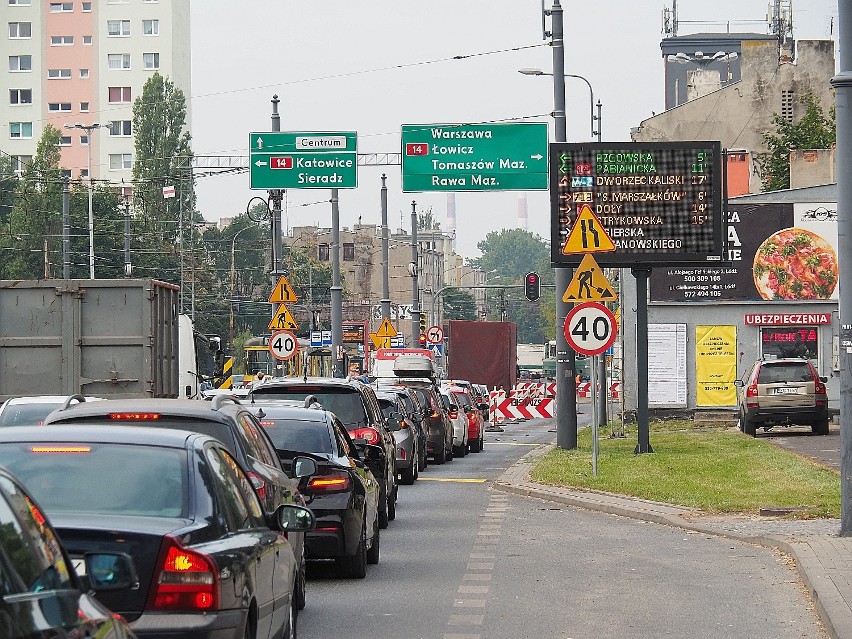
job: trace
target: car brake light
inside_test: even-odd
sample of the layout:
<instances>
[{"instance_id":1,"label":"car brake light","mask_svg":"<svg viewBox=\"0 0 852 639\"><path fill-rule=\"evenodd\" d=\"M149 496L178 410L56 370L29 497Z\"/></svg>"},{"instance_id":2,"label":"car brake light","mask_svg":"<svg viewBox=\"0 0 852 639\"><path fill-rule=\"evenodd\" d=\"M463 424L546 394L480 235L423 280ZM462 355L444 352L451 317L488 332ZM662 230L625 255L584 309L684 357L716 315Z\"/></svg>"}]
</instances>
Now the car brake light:
<instances>
[{"instance_id":1,"label":"car brake light","mask_svg":"<svg viewBox=\"0 0 852 639\"><path fill-rule=\"evenodd\" d=\"M85 446L32 446L29 450L33 453L87 453L91 452L91 447Z\"/></svg>"},{"instance_id":2,"label":"car brake light","mask_svg":"<svg viewBox=\"0 0 852 639\"><path fill-rule=\"evenodd\" d=\"M406 460L406 452L404 448L401 448L399 449L400 457L402 460Z\"/></svg>"},{"instance_id":3,"label":"car brake light","mask_svg":"<svg viewBox=\"0 0 852 639\"><path fill-rule=\"evenodd\" d=\"M820 382L816 382L815 385L815 394L825 394L826 392L826 388L824 384Z\"/></svg>"},{"instance_id":4,"label":"car brake light","mask_svg":"<svg viewBox=\"0 0 852 639\"><path fill-rule=\"evenodd\" d=\"M248 472L247 476L252 484L260 500L265 500L266 484L256 473L252 472Z\"/></svg>"},{"instance_id":5,"label":"car brake light","mask_svg":"<svg viewBox=\"0 0 852 639\"><path fill-rule=\"evenodd\" d=\"M440 417L440 414L435 410L434 409L430 415L430 418L435 419Z\"/></svg>"},{"instance_id":6,"label":"car brake light","mask_svg":"<svg viewBox=\"0 0 852 639\"><path fill-rule=\"evenodd\" d=\"M458 411L449 411L448 414L449 418L452 419L457 419L459 414Z\"/></svg>"},{"instance_id":7,"label":"car brake light","mask_svg":"<svg viewBox=\"0 0 852 639\"><path fill-rule=\"evenodd\" d=\"M160 419L161 415L157 413L109 413L109 419L113 420L128 421L155 421Z\"/></svg>"},{"instance_id":8,"label":"car brake light","mask_svg":"<svg viewBox=\"0 0 852 639\"><path fill-rule=\"evenodd\" d=\"M379 433L376 429L369 427L362 427L350 431L350 436L354 439L364 439L369 445L377 445L380 441L380 437Z\"/></svg>"},{"instance_id":9,"label":"car brake light","mask_svg":"<svg viewBox=\"0 0 852 639\"><path fill-rule=\"evenodd\" d=\"M320 493L327 493L344 492L349 490L351 485L348 473L341 471L333 471L326 475L315 476L310 479L307 486L307 492Z\"/></svg>"},{"instance_id":10,"label":"car brake light","mask_svg":"<svg viewBox=\"0 0 852 639\"><path fill-rule=\"evenodd\" d=\"M746 389L746 397L756 397L758 396L758 392L757 385L753 384L749 385Z\"/></svg>"},{"instance_id":11,"label":"car brake light","mask_svg":"<svg viewBox=\"0 0 852 639\"><path fill-rule=\"evenodd\" d=\"M146 607L149 610L163 610L210 611L218 608L219 596L216 577L217 571L216 565L209 556L184 547L176 537L167 534L163 541Z\"/></svg>"}]
</instances>

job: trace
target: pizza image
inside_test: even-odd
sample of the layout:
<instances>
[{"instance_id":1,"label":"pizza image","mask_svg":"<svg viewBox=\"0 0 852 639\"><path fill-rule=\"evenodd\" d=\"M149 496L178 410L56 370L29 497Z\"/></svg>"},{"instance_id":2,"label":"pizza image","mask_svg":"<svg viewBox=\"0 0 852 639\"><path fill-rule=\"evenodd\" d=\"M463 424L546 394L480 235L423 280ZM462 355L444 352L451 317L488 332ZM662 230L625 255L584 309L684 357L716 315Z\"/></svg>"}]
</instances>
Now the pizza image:
<instances>
[{"instance_id":1,"label":"pizza image","mask_svg":"<svg viewBox=\"0 0 852 639\"><path fill-rule=\"evenodd\" d=\"M756 289L764 300L801 300L828 299L836 287L838 275L838 262L835 250L824 238L808 230L800 228L789 228L778 231L765 240L755 253L753 268L753 276Z\"/></svg>"}]
</instances>

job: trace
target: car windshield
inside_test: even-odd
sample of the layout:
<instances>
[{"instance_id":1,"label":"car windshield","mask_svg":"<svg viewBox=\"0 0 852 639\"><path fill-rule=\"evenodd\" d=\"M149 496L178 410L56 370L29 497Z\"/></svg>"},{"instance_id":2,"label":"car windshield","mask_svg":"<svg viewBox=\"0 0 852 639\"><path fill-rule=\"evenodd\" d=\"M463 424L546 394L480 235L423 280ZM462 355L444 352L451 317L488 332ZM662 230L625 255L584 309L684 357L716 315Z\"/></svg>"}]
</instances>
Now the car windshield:
<instances>
[{"instance_id":1,"label":"car windshield","mask_svg":"<svg viewBox=\"0 0 852 639\"><path fill-rule=\"evenodd\" d=\"M54 403L12 404L8 404L0 415L0 426L33 425L41 425L47 415L62 405L62 402Z\"/></svg>"},{"instance_id":2,"label":"car windshield","mask_svg":"<svg viewBox=\"0 0 852 639\"><path fill-rule=\"evenodd\" d=\"M761 365L757 382L759 384L764 384L794 382L804 382L815 381L808 362L786 362L774 364L766 362Z\"/></svg>"},{"instance_id":3,"label":"car windshield","mask_svg":"<svg viewBox=\"0 0 852 639\"><path fill-rule=\"evenodd\" d=\"M284 450L320 454L328 454L333 452L331 440L327 425L323 422L303 421L265 416L260 422L272 440L274 447L278 450Z\"/></svg>"},{"instance_id":4,"label":"car windshield","mask_svg":"<svg viewBox=\"0 0 852 639\"><path fill-rule=\"evenodd\" d=\"M7 443L0 446L0 462L19 478L33 496L49 514L60 513L113 514L160 517L185 517L186 476L184 451L156 446L92 443L33 443Z\"/></svg>"},{"instance_id":5,"label":"car windshield","mask_svg":"<svg viewBox=\"0 0 852 639\"><path fill-rule=\"evenodd\" d=\"M327 388L315 386L306 386L282 387L277 387L261 388L254 392L255 397L266 400L281 399L292 399L303 400L309 396L315 396L325 411L332 411L349 430L369 425L364 405L359 392L355 389L343 388Z\"/></svg>"}]
</instances>

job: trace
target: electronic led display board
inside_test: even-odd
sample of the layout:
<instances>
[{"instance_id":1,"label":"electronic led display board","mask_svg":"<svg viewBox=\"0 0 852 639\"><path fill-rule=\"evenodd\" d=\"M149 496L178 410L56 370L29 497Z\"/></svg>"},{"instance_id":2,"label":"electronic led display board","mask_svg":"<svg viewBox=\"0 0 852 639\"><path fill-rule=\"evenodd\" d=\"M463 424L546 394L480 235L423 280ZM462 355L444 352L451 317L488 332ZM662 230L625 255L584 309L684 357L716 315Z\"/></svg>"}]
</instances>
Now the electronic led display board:
<instances>
[{"instance_id":1,"label":"electronic led display board","mask_svg":"<svg viewBox=\"0 0 852 639\"><path fill-rule=\"evenodd\" d=\"M595 259L602 266L721 264L725 256L722 154L719 141L698 142L632 143L554 143L550 144L551 224L551 260L554 266L577 266L582 258L566 241L581 210L587 204L616 247L614 251L595 253Z\"/></svg>"}]
</instances>

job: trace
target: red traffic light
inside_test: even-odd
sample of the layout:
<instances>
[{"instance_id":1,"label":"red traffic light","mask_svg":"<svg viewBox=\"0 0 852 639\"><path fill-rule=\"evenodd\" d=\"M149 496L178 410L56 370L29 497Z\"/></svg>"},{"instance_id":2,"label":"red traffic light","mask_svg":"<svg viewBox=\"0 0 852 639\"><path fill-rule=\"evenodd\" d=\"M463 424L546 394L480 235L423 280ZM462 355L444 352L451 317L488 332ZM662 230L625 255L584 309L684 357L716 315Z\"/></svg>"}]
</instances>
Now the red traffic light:
<instances>
[{"instance_id":1,"label":"red traffic light","mask_svg":"<svg viewBox=\"0 0 852 639\"><path fill-rule=\"evenodd\" d=\"M538 276L534 273L530 273L527 277L528 282L531 284L535 284L538 280Z\"/></svg>"},{"instance_id":2,"label":"red traffic light","mask_svg":"<svg viewBox=\"0 0 852 639\"><path fill-rule=\"evenodd\" d=\"M419 336L419 343L421 347L425 348L427 344L427 336L424 334L422 332Z\"/></svg>"},{"instance_id":3,"label":"red traffic light","mask_svg":"<svg viewBox=\"0 0 852 639\"><path fill-rule=\"evenodd\" d=\"M530 301L536 301L540 298L541 286L538 273L534 272L528 272L525 277L525 297Z\"/></svg>"}]
</instances>

